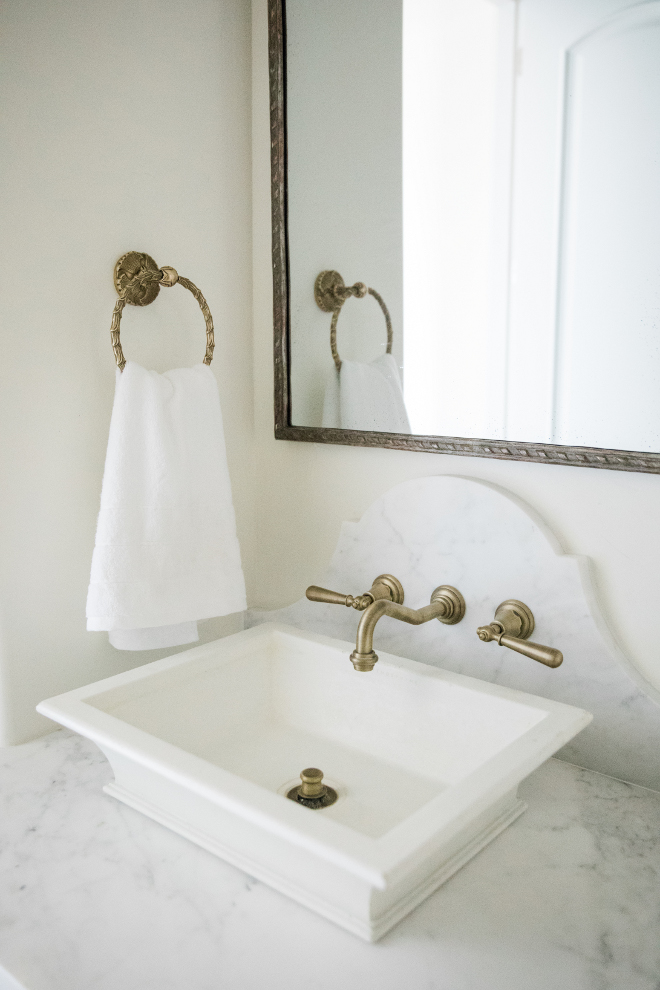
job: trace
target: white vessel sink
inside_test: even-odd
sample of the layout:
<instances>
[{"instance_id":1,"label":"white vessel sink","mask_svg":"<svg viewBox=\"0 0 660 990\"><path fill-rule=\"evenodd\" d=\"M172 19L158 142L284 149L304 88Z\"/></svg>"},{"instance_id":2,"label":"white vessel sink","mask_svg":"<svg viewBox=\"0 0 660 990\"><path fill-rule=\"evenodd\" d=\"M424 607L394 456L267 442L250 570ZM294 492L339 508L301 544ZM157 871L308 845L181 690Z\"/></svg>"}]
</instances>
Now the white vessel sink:
<instances>
[{"instance_id":1,"label":"white vessel sink","mask_svg":"<svg viewBox=\"0 0 660 990\"><path fill-rule=\"evenodd\" d=\"M116 777L105 791L362 937L375 941L525 810L516 795L518 783L592 720L583 710L382 653L373 673L356 673L347 657L354 645L281 625L266 624L41 702L38 711L94 741L107 756ZM340 796L333 806L314 811L284 797L304 768L318 766Z\"/></svg>"}]
</instances>

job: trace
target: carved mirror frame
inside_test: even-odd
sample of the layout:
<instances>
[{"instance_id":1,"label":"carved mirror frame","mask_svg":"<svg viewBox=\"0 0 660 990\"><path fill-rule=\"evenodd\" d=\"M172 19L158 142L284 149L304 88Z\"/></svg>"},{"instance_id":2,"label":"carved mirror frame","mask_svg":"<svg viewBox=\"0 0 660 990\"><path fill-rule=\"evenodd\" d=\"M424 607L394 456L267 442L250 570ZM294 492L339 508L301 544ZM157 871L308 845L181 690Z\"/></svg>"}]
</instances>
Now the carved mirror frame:
<instances>
[{"instance_id":1,"label":"carved mirror frame","mask_svg":"<svg viewBox=\"0 0 660 990\"><path fill-rule=\"evenodd\" d=\"M395 449L600 468L660 474L660 453L652 453L589 447L563 446L548 444L424 435L414 435L291 425L291 386L289 257L287 211L287 141L285 0L268 0L271 160L272 247L274 306L274 398L275 438L285 440Z\"/></svg>"}]
</instances>

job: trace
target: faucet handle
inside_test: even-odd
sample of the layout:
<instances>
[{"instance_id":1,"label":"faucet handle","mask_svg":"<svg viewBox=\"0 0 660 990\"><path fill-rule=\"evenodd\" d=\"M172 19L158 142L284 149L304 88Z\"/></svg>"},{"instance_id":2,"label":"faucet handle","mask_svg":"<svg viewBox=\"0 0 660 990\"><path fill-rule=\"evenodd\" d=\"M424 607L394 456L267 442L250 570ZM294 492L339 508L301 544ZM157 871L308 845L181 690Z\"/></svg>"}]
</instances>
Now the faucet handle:
<instances>
[{"instance_id":1,"label":"faucet handle","mask_svg":"<svg viewBox=\"0 0 660 990\"><path fill-rule=\"evenodd\" d=\"M383 574L374 579L370 591L356 597L322 588L314 584L306 589L306 596L310 601L344 605L362 611L366 609L372 602L378 599L388 599L402 605L404 599L404 590L398 579L388 574Z\"/></svg>"},{"instance_id":2,"label":"faucet handle","mask_svg":"<svg viewBox=\"0 0 660 990\"><path fill-rule=\"evenodd\" d=\"M529 641L506 635L502 635L499 640L499 645L507 647L529 658L537 661L549 667L554 668L558 667L563 661L563 653L557 649L545 646Z\"/></svg>"},{"instance_id":3,"label":"faucet handle","mask_svg":"<svg viewBox=\"0 0 660 990\"><path fill-rule=\"evenodd\" d=\"M351 595L344 594L313 585L307 588L306 592L306 596L310 601L344 605L347 607L353 607L359 610L364 610L374 600L368 595L360 596L356 598Z\"/></svg>"},{"instance_id":4,"label":"faucet handle","mask_svg":"<svg viewBox=\"0 0 660 990\"><path fill-rule=\"evenodd\" d=\"M531 642L528 638L534 630L534 616L530 609L522 602L515 600L508 600L500 604L496 611L495 620L488 625L477 628L477 634L483 642L494 641L519 653L553 668L559 667L563 660L563 655L559 650Z\"/></svg>"}]
</instances>

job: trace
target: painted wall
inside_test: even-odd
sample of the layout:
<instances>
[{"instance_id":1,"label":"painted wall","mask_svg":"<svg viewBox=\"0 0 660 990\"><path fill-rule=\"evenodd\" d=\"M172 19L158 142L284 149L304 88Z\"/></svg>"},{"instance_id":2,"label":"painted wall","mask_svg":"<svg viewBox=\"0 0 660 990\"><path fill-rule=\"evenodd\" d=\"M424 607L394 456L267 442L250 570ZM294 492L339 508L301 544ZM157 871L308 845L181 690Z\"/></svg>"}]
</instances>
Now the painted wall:
<instances>
[{"instance_id":1,"label":"painted wall","mask_svg":"<svg viewBox=\"0 0 660 990\"><path fill-rule=\"evenodd\" d=\"M493 481L530 503L559 536L566 551L588 555L593 561L599 594L615 635L629 658L656 686L660 687L660 656L656 619L660 597L660 526L658 519L660 476L416 453L274 441L272 421L272 316L270 234L267 26L264 0L253 0L253 163L255 367L255 455L260 472L256 519L259 571L251 604L266 609L297 600L322 571L334 548L342 519L357 519L375 498L401 480L427 475L458 474ZM510 593L525 596L521 588Z\"/></svg>"},{"instance_id":2,"label":"painted wall","mask_svg":"<svg viewBox=\"0 0 660 990\"><path fill-rule=\"evenodd\" d=\"M3 5L1 55L3 123L2 257L0 435L3 480L0 490L0 739L16 743L53 727L33 710L38 700L174 651L120 652L109 646L106 634L85 632L85 602L115 377L109 330L115 294L111 278L115 260L128 249L144 250L190 277L204 291L215 319L217 345L213 367L219 380L239 532L248 576L251 554L252 479L250 153L250 6L248 0L195 0L184 7L170 0L120 0L110 5L90 0L67 0L66 4L24 0ZM144 310L128 308L121 324L126 356L161 371L201 361L205 344L203 319L192 296L175 286ZM237 627L237 618L206 623L204 639Z\"/></svg>"}]
</instances>

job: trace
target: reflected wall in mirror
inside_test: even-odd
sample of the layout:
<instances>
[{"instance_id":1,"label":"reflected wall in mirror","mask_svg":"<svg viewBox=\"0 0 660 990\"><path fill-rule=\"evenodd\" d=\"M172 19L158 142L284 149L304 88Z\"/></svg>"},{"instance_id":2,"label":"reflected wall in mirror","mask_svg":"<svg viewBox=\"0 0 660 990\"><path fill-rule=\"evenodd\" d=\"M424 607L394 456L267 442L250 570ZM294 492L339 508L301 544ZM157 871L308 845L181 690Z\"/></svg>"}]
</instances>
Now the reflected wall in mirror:
<instances>
[{"instance_id":1,"label":"reflected wall in mirror","mask_svg":"<svg viewBox=\"0 0 660 990\"><path fill-rule=\"evenodd\" d=\"M658 0L634 4L624 0L330 0L269 0L275 309L276 436L289 439L395 447L660 472L660 9Z\"/></svg>"}]
</instances>

